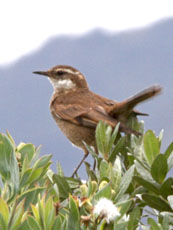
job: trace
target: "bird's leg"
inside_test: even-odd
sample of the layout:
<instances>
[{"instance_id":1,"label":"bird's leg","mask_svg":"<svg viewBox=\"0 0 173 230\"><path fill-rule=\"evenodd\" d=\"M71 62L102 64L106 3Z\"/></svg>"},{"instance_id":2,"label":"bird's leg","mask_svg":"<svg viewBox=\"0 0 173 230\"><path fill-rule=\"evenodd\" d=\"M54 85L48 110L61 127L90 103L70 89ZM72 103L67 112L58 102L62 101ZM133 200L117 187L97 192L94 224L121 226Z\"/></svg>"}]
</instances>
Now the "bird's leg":
<instances>
[{"instance_id":1,"label":"bird's leg","mask_svg":"<svg viewBox=\"0 0 173 230\"><path fill-rule=\"evenodd\" d=\"M75 169L71 177L75 177L74 176L77 172L80 167L87 157L89 153L86 149L85 152L84 156L78 165Z\"/></svg>"}]
</instances>

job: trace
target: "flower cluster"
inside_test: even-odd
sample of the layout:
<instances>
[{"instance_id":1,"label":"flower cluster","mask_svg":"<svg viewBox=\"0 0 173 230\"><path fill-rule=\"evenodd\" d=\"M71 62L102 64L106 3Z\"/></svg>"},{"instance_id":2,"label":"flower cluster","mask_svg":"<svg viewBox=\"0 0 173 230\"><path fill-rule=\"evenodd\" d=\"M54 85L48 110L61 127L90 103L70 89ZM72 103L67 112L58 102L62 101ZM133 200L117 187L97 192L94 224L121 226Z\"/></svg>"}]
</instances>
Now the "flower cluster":
<instances>
[{"instance_id":1,"label":"flower cluster","mask_svg":"<svg viewBox=\"0 0 173 230\"><path fill-rule=\"evenodd\" d=\"M116 219L116 217L120 216L120 213L116 206L114 205L112 201L106 198L101 198L97 203L95 206L93 211L96 215L101 217L105 219L108 224L112 221Z\"/></svg>"}]
</instances>

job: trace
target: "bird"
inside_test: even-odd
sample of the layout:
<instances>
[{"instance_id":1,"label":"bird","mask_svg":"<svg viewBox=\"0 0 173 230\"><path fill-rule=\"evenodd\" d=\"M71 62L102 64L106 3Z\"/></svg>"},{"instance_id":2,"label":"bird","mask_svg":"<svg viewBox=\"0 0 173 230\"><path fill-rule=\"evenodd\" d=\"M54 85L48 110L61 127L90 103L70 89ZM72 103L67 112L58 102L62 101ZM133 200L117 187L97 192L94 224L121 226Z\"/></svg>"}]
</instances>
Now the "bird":
<instances>
[{"instance_id":1,"label":"bird","mask_svg":"<svg viewBox=\"0 0 173 230\"><path fill-rule=\"evenodd\" d=\"M50 101L50 110L53 117L60 130L62 131L72 144L80 148L84 151L84 156L73 172L72 177L76 174L81 165L85 160L89 153L84 143L95 148L96 152L97 150L95 138L95 133L96 127L99 121L102 121L114 128L119 123L119 131L128 134L141 135L141 133L126 126L126 123L130 115L149 115L133 109L138 104L146 100L155 96L161 92L162 88L158 85L154 85L120 102L106 98L95 93L90 90L85 77L80 71L73 67L66 65L57 65L45 71L34 71L33 73L48 77L53 87L53 94Z\"/></svg>"}]
</instances>

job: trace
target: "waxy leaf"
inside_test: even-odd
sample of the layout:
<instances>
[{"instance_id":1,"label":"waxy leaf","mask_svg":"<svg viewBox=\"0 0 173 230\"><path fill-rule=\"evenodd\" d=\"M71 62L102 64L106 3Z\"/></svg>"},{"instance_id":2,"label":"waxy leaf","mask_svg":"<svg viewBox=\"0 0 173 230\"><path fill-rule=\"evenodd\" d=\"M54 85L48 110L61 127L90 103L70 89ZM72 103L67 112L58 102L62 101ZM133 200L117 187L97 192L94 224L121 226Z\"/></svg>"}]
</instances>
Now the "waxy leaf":
<instances>
[{"instance_id":1,"label":"waxy leaf","mask_svg":"<svg viewBox=\"0 0 173 230\"><path fill-rule=\"evenodd\" d=\"M18 146L17 151L21 153L21 161L22 163L25 158L27 155L27 157L29 161L29 163L32 159L34 155L35 151L34 145L30 143L26 144L22 143Z\"/></svg>"},{"instance_id":2,"label":"waxy leaf","mask_svg":"<svg viewBox=\"0 0 173 230\"><path fill-rule=\"evenodd\" d=\"M14 149L14 147L11 142L9 138L3 134L0 134L0 173L2 177L2 178L5 182L9 181L7 182L11 183L11 187L15 188L15 190L17 190L19 186L19 170Z\"/></svg>"},{"instance_id":3,"label":"waxy leaf","mask_svg":"<svg viewBox=\"0 0 173 230\"><path fill-rule=\"evenodd\" d=\"M112 127L107 125L107 124L102 121L100 121L97 126L96 131L96 141L98 149L101 154L103 154L103 156L108 155L109 151L109 144L111 137L112 131Z\"/></svg>"},{"instance_id":4,"label":"waxy leaf","mask_svg":"<svg viewBox=\"0 0 173 230\"><path fill-rule=\"evenodd\" d=\"M111 195L111 188L109 184L107 184L107 185L98 191L95 195L95 200L98 200L103 197L110 199Z\"/></svg>"},{"instance_id":5,"label":"waxy leaf","mask_svg":"<svg viewBox=\"0 0 173 230\"><path fill-rule=\"evenodd\" d=\"M166 157L162 154L159 154L154 161L151 166L151 174L154 180L161 184L164 180L167 174L168 170L168 166Z\"/></svg>"},{"instance_id":6,"label":"waxy leaf","mask_svg":"<svg viewBox=\"0 0 173 230\"><path fill-rule=\"evenodd\" d=\"M169 204L173 211L173 195L169 195L171 196L168 196L168 200Z\"/></svg>"},{"instance_id":7,"label":"waxy leaf","mask_svg":"<svg viewBox=\"0 0 173 230\"><path fill-rule=\"evenodd\" d=\"M169 178L165 181L164 182L161 186L160 191L161 194L166 200L167 196L172 195L173 195L173 178Z\"/></svg>"},{"instance_id":8,"label":"waxy leaf","mask_svg":"<svg viewBox=\"0 0 173 230\"><path fill-rule=\"evenodd\" d=\"M37 187L30 189L23 193L18 197L18 201L21 201L25 199L24 209L27 210L31 203L34 204L36 203L38 198L38 194L39 194L46 189L44 188L46 187Z\"/></svg>"},{"instance_id":9,"label":"waxy leaf","mask_svg":"<svg viewBox=\"0 0 173 230\"><path fill-rule=\"evenodd\" d=\"M149 191L156 193L156 194L160 194L160 191L159 190L155 185L148 181L138 176L134 176L134 179L141 185Z\"/></svg>"},{"instance_id":10,"label":"waxy leaf","mask_svg":"<svg viewBox=\"0 0 173 230\"><path fill-rule=\"evenodd\" d=\"M62 222L60 216L57 216L55 220L54 224L52 228L52 230L62 229L61 226L62 226Z\"/></svg>"},{"instance_id":11,"label":"waxy leaf","mask_svg":"<svg viewBox=\"0 0 173 230\"><path fill-rule=\"evenodd\" d=\"M119 190L115 198L115 201L118 201L126 191L130 184L132 180L134 172L135 167L134 165L130 167L123 176L119 187Z\"/></svg>"},{"instance_id":12,"label":"waxy leaf","mask_svg":"<svg viewBox=\"0 0 173 230\"><path fill-rule=\"evenodd\" d=\"M120 208L120 210L121 216L122 216L127 213L132 203L132 200L126 200L128 201L124 201L116 204L116 207Z\"/></svg>"},{"instance_id":13,"label":"waxy leaf","mask_svg":"<svg viewBox=\"0 0 173 230\"><path fill-rule=\"evenodd\" d=\"M3 217L6 223L8 222L9 215L9 211L7 203L0 197L0 213Z\"/></svg>"},{"instance_id":14,"label":"waxy leaf","mask_svg":"<svg viewBox=\"0 0 173 230\"><path fill-rule=\"evenodd\" d=\"M41 230L41 228L40 228L38 223L37 222L32 216L28 216L28 219L27 219L29 227L32 229L37 230Z\"/></svg>"},{"instance_id":15,"label":"waxy leaf","mask_svg":"<svg viewBox=\"0 0 173 230\"><path fill-rule=\"evenodd\" d=\"M161 212L164 211L172 211L171 207L169 205L166 201L162 199L158 196L148 194L144 194L143 193L142 198L146 203L149 207L153 208Z\"/></svg>"},{"instance_id":16,"label":"waxy leaf","mask_svg":"<svg viewBox=\"0 0 173 230\"><path fill-rule=\"evenodd\" d=\"M110 156L109 157L109 161L111 161L113 163L118 153L121 152L122 149L124 145L126 140L126 136L124 136L120 138L116 144Z\"/></svg>"},{"instance_id":17,"label":"waxy leaf","mask_svg":"<svg viewBox=\"0 0 173 230\"><path fill-rule=\"evenodd\" d=\"M105 177L108 177L109 173L109 163L105 160L103 159L100 164L99 171L100 169L100 180Z\"/></svg>"},{"instance_id":18,"label":"waxy leaf","mask_svg":"<svg viewBox=\"0 0 173 230\"><path fill-rule=\"evenodd\" d=\"M55 175L54 173L53 178L54 182L57 184L59 192L60 197L62 200L66 199L69 195L70 192L71 194L71 190L70 187L65 178L58 175Z\"/></svg>"},{"instance_id":19,"label":"waxy leaf","mask_svg":"<svg viewBox=\"0 0 173 230\"><path fill-rule=\"evenodd\" d=\"M57 174L62 177L64 177L64 173L59 161L57 163Z\"/></svg>"},{"instance_id":20,"label":"waxy leaf","mask_svg":"<svg viewBox=\"0 0 173 230\"><path fill-rule=\"evenodd\" d=\"M11 220L9 225L8 223L8 228L11 229L18 229L19 226L21 222L21 220L24 214L24 204L25 200L24 200L20 202L15 210L14 217L13 215L12 222Z\"/></svg>"},{"instance_id":21,"label":"waxy leaf","mask_svg":"<svg viewBox=\"0 0 173 230\"><path fill-rule=\"evenodd\" d=\"M144 145L145 155L147 160L150 165L151 165L156 157L160 152L160 150L159 141L155 135L152 130L148 130L145 134L144 137Z\"/></svg>"},{"instance_id":22,"label":"waxy leaf","mask_svg":"<svg viewBox=\"0 0 173 230\"><path fill-rule=\"evenodd\" d=\"M115 224L114 225L114 229L112 230L124 230L128 228L126 228L128 223L128 222L121 222L123 223Z\"/></svg>"},{"instance_id":23,"label":"waxy leaf","mask_svg":"<svg viewBox=\"0 0 173 230\"><path fill-rule=\"evenodd\" d=\"M68 219L67 230L80 230L80 217L78 208L76 202L72 197L73 196L70 196L69 207L70 205L69 210L69 215Z\"/></svg>"},{"instance_id":24,"label":"waxy leaf","mask_svg":"<svg viewBox=\"0 0 173 230\"><path fill-rule=\"evenodd\" d=\"M0 227L4 230L8 230L7 223L1 213L0 214Z\"/></svg>"},{"instance_id":25,"label":"waxy leaf","mask_svg":"<svg viewBox=\"0 0 173 230\"><path fill-rule=\"evenodd\" d=\"M128 230L132 230L137 229L137 227L141 214L140 208L138 206L134 208L130 215L130 219L128 225Z\"/></svg>"},{"instance_id":26,"label":"waxy leaf","mask_svg":"<svg viewBox=\"0 0 173 230\"><path fill-rule=\"evenodd\" d=\"M173 151L173 142L171 142L171 143L166 150L164 154L167 159L168 159L171 154Z\"/></svg>"},{"instance_id":27,"label":"waxy leaf","mask_svg":"<svg viewBox=\"0 0 173 230\"><path fill-rule=\"evenodd\" d=\"M112 146L114 143L118 134L120 123L118 123L115 128L110 139L109 146L109 152L111 150Z\"/></svg>"},{"instance_id":28,"label":"waxy leaf","mask_svg":"<svg viewBox=\"0 0 173 230\"><path fill-rule=\"evenodd\" d=\"M168 172L173 166L173 154L171 154L168 158L167 162L168 164Z\"/></svg>"},{"instance_id":29,"label":"waxy leaf","mask_svg":"<svg viewBox=\"0 0 173 230\"><path fill-rule=\"evenodd\" d=\"M157 223L151 218L148 218L148 223L151 227L151 230L160 230L161 229Z\"/></svg>"}]
</instances>

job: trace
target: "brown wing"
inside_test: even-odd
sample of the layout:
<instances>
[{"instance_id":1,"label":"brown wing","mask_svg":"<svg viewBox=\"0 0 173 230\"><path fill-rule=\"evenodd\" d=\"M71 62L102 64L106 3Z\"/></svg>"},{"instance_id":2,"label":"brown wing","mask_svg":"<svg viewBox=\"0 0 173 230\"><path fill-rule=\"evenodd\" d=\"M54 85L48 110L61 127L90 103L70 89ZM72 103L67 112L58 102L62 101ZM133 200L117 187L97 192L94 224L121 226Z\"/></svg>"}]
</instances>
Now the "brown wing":
<instances>
[{"instance_id":1,"label":"brown wing","mask_svg":"<svg viewBox=\"0 0 173 230\"><path fill-rule=\"evenodd\" d=\"M68 105L58 104L54 104L54 113L59 117L62 119L67 120L73 123L87 127L94 128L96 127L97 123L101 120L114 127L117 125L118 121L107 114L103 107L100 106L90 107L89 108L84 106L85 105L73 104ZM129 133L133 133L136 135L140 134L139 133L130 129L126 127L122 124L120 124L120 129L122 132Z\"/></svg>"},{"instance_id":2,"label":"brown wing","mask_svg":"<svg viewBox=\"0 0 173 230\"><path fill-rule=\"evenodd\" d=\"M65 105L61 104L59 104L54 106L54 111L58 117L59 116L62 119L66 120L70 120L68 121L75 119L75 118L83 115L88 113L91 109L92 108L87 108L83 106L74 104Z\"/></svg>"},{"instance_id":3,"label":"brown wing","mask_svg":"<svg viewBox=\"0 0 173 230\"><path fill-rule=\"evenodd\" d=\"M55 104L54 107L54 112L57 114L55 115L59 117L62 119L70 121L74 123L78 123L83 125L86 126L96 127L97 123L101 120L108 121L106 122L112 126L115 126L117 123L117 121L109 116L102 107L96 106L94 108L90 107L85 107L84 105L76 104L71 104L67 105L61 104Z\"/></svg>"}]
</instances>

